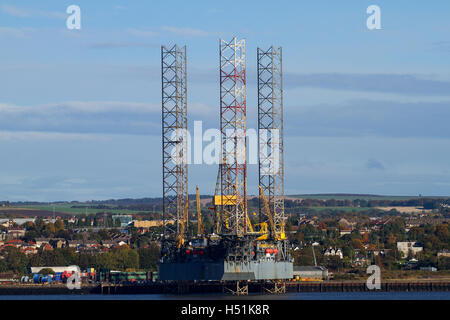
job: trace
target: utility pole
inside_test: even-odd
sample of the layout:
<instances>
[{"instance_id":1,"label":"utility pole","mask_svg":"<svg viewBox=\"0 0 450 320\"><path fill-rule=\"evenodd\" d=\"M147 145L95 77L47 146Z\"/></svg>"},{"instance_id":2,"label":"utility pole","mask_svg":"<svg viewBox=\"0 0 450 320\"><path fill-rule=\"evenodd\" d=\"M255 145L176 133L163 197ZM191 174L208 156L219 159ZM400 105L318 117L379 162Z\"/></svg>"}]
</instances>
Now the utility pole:
<instances>
[{"instance_id":1,"label":"utility pole","mask_svg":"<svg viewBox=\"0 0 450 320\"><path fill-rule=\"evenodd\" d=\"M311 248L312 247L313 256L314 260L314 264L317 268L317 263L315 253L314 247L312 244Z\"/></svg>"}]
</instances>

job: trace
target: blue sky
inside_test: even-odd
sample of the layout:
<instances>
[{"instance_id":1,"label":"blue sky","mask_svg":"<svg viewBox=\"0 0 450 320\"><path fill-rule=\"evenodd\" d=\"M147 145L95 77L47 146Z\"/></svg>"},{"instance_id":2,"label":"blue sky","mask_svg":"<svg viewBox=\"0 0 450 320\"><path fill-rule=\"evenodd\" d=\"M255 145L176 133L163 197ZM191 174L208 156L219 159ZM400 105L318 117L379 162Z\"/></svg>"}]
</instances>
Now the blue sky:
<instances>
[{"instance_id":1,"label":"blue sky","mask_svg":"<svg viewBox=\"0 0 450 320\"><path fill-rule=\"evenodd\" d=\"M157 196L161 196L160 93L160 45L188 45L188 93L189 127L196 120L204 121L204 128L216 128L219 122L218 39L246 38L248 128L256 128L256 47L283 46L284 81L286 193L367 193L397 195L448 195L450 187L450 126L450 2L446 1L314 1L116 1L46 1L0 0L0 200L81 200ZM190 165L189 191L193 193L198 183L202 194L213 194L217 170L216 166ZM81 30L66 30L66 7L75 3L81 7ZM381 30L368 30L366 9L371 3L381 7ZM257 166L249 165L249 194L257 193Z\"/></svg>"}]
</instances>

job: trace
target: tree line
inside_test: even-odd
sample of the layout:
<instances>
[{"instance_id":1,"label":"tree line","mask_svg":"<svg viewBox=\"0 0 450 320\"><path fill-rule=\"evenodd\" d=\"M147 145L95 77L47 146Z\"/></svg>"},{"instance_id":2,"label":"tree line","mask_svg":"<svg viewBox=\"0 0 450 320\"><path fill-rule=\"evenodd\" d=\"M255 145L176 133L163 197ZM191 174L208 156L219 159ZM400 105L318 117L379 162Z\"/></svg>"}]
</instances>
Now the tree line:
<instances>
[{"instance_id":1,"label":"tree line","mask_svg":"<svg viewBox=\"0 0 450 320\"><path fill-rule=\"evenodd\" d=\"M39 249L37 254L28 256L15 247L7 247L0 252L0 272L12 271L17 274L28 274L31 267L39 267L48 266L46 267L77 265L83 270L90 268L94 268L98 271L105 269L121 271L125 271L130 269L148 271L156 271L160 254L160 250L158 246L154 245L144 248L132 249L129 246L126 245L114 248L107 252L96 254L77 252L72 248L59 248L49 251Z\"/></svg>"}]
</instances>

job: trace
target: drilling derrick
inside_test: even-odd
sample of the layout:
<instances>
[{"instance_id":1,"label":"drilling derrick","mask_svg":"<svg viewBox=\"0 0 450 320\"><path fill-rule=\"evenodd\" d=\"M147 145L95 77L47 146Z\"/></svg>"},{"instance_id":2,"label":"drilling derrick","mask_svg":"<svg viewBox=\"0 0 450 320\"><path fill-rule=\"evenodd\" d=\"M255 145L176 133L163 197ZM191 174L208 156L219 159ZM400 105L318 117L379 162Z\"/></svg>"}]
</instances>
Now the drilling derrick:
<instances>
[{"instance_id":1,"label":"drilling derrick","mask_svg":"<svg viewBox=\"0 0 450 320\"><path fill-rule=\"evenodd\" d=\"M165 208L163 213L177 216L176 242L169 254L163 254L159 264L159 275L161 280L194 281L204 280L213 281L238 281L280 280L293 278L293 264L288 249L284 230L283 173L281 55L281 49L275 50L271 48L266 52L258 50L258 126L260 133L270 128L268 138L258 138L260 151L267 147L267 153L259 152L260 194L261 204L260 223L253 225L247 211L246 104L246 80L245 41L234 38L230 42L220 40L220 124L221 140L220 161L213 201L216 220L213 233L208 234L202 224L199 192L197 188L197 236L189 238L184 234L187 224L188 211L187 198L187 168L181 164L173 169L178 180L168 180L169 175L164 175L164 191L174 191L179 182L184 182L176 193L177 197L167 199L164 193ZM165 145L164 116L165 101L170 112L176 112L168 118L179 124L176 128L185 128L185 90L185 64L171 72L172 77L164 77L164 70L177 65L172 56L163 49L163 149ZM183 135L175 133L175 139L165 142L179 152L185 148ZM168 83L170 79L177 78L177 72L181 73L180 87L182 91L178 93L178 87L172 88ZM173 95L165 97L165 90ZM180 110L179 119L176 111L179 105ZM169 210L172 203L174 212ZM168 165L164 162L164 171ZM178 50L175 46L172 50Z\"/></svg>"},{"instance_id":2,"label":"drilling derrick","mask_svg":"<svg viewBox=\"0 0 450 320\"><path fill-rule=\"evenodd\" d=\"M220 184L220 194L216 202L220 207L221 218L225 222L221 226L221 233L241 237L246 231L247 185L246 136L246 80L245 57L245 39L239 40L234 38L229 42L220 39L220 119L221 145Z\"/></svg>"},{"instance_id":3,"label":"drilling derrick","mask_svg":"<svg viewBox=\"0 0 450 320\"><path fill-rule=\"evenodd\" d=\"M162 155L163 177L163 214L164 226L162 254L163 258L171 252L175 239L184 236L184 227L187 223L187 218L185 214L188 198L187 136L187 95L186 46L181 48L176 45L170 48L163 46L161 48L162 96ZM176 222L176 226L166 225L166 219L174 219Z\"/></svg>"},{"instance_id":4,"label":"drilling derrick","mask_svg":"<svg viewBox=\"0 0 450 320\"><path fill-rule=\"evenodd\" d=\"M266 196L268 205L273 217L273 222L279 236L277 240L283 240L285 237L284 227L285 223L284 204L284 157L283 134L283 100L282 77L282 47L277 49L272 46L267 50L257 49L258 96L258 128L259 168L260 202L259 200L259 217L260 221L265 221L269 218L264 210L263 195Z\"/></svg>"}]
</instances>

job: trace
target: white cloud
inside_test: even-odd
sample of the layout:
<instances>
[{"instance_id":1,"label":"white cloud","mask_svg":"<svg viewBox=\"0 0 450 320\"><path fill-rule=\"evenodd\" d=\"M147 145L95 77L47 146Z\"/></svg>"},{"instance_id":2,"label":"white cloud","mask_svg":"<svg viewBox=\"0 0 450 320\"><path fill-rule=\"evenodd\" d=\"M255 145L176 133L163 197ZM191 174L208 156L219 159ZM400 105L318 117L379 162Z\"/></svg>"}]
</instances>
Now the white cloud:
<instances>
[{"instance_id":1,"label":"white cloud","mask_svg":"<svg viewBox=\"0 0 450 320\"><path fill-rule=\"evenodd\" d=\"M132 134L147 134L156 130L160 122L161 105L144 102L93 101L71 101L67 102L30 106L15 105L3 103L0 103L0 127L2 130L18 132L26 131L43 132L78 133L89 134L87 133ZM2 139L12 139L10 134L4 135ZM39 138L59 138L53 135L49 137L45 136ZM29 138L26 135L24 139Z\"/></svg>"},{"instance_id":2,"label":"white cloud","mask_svg":"<svg viewBox=\"0 0 450 320\"><path fill-rule=\"evenodd\" d=\"M62 187L71 188L75 186L76 185L82 185L87 184L88 181L86 179L80 178L68 178L58 183L57 185Z\"/></svg>"},{"instance_id":3,"label":"white cloud","mask_svg":"<svg viewBox=\"0 0 450 320\"><path fill-rule=\"evenodd\" d=\"M78 111L88 113L115 112L125 112L142 113L155 112L160 111L160 106L151 103L131 102L107 101L71 101L66 103L56 104L51 104L44 107L51 108L63 108L69 111Z\"/></svg>"},{"instance_id":4,"label":"white cloud","mask_svg":"<svg viewBox=\"0 0 450 320\"><path fill-rule=\"evenodd\" d=\"M99 42L95 43L90 43L89 48L99 49L120 48L140 47L143 48L159 48L159 45L153 44L154 43L133 42Z\"/></svg>"},{"instance_id":5,"label":"white cloud","mask_svg":"<svg viewBox=\"0 0 450 320\"><path fill-rule=\"evenodd\" d=\"M0 27L0 37L3 36L9 36L17 38L22 38L26 37L29 33L33 32L35 30L32 28L24 28L6 27Z\"/></svg>"},{"instance_id":6,"label":"white cloud","mask_svg":"<svg viewBox=\"0 0 450 320\"><path fill-rule=\"evenodd\" d=\"M130 102L108 101L67 101L69 102L56 103L33 106L19 106L10 104L0 103L0 111L3 115L8 113L11 114L44 114L67 113L79 112L86 113L124 112L125 113L148 113L159 112L161 107L152 103Z\"/></svg>"},{"instance_id":7,"label":"white cloud","mask_svg":"<svg viewBox=\"0 0 450 320\"><path fill-rule=\"evenodd\" d=\"M127 31L130 35L141 37L153 37L158 35L158 33L150 30L145 30L133 28L128 28Z\"/></svg>"},{"instance_id":8,"label":"white cloud","mask_svg":"<svg viewBox=\"0 0 450 320\"><path fill-rule=\"evenodd\" d=\"M0 141L28 141L47 140L56 141L77 140L88 141L109 140L110 136L102 134L85 134L71 133L49 132L25 131L0 131Z\"/></svg>"},{"instance_id":9,"label":"white cloud","mask_svg":"<svg viewBox=\"0 0 450 320\"><path fill-rule=\"evenodd\" d=\"M212 113L217 115L218 117L218 108L206 104L201 102L194 102L192 103L188 103L188 113L190 114L203 115L209 114L208 115L212 114Z\"/></svg>"},{"instance_id":10,"label":"white cloud","mask_svg":"<svg viewBox=\"0 0 450 320\"><path fill-rule=\"evenodd\" d=\"M70 101L66 102L38 105L36 106L22 106L4 103L0 103L0 120L3 115L18 115L22 114L27 115L34 114L39 115L81 113L91 114L96 113L121 113L136 114L161 113L161 105L148 102L104 101ZM215 112L215 108L203 103L192 102L188 104L189 113L201 115L206 113Z\"/></svg>"},{"instance_id":11,"label":"white cloud","mask_svg":"<svg viewBox=\"0 0 450 320\"><path fill-rule=\"evenodd\" d=\"M5 4L1 4L0 6L0 10L12 16L19 17L28 17L30 16L29 12L25 9L17 7L10 5Z\"/></svg>"},{"instance_id":12,"label":"white cloud","mask_svg":"<svg viewBox=\"0 0 450 320\"><path fill-rule=\"evenodd\" d=\"M24 179L16 176L1 175L3 176L0 176L0 180L2 181L2 185L5 186L9 186L13 185L16 186L20 186L23 182Z\"/></svg>"},{"instance_id":13,"label":"white cloud","mask_svg":"<svg viewBox=\"0 0 450 320\"><path fill-rule=\"evenodd\" d=\"M144 135L160 133L161 127L161 104L157 104L146 102L91 101L71 101L67 102L31 106L15 105L0 102L0 128L5 131L20 132L48 132L94 134L121 134ZM206 128L210 126L209 119L217 116L217 108L203 103L188 103L188 109L190 116L188 121L203 120ZM16 136L12 137L11 134L4 134L1 140L16 138L21 138ZM37 136L43 139L56 138L59 136ZM29 138L25 135L24 139Z\"/></svg>"},{"instance_id":14,"label":"white cloud","mask_svg":"<svg viewBox=\"0 0 450 320\"><path fill-rule=\"evenodd\" d=\"M168 32L181 36L198 36L202 37L207 36L214 35L214 33L208 32L203 30L186 27L181 27L166 26L162 26L161 29Z\"/></svg>"},{"instance_id":15,"label":"white cloud","mask_svg":"<svg viewBox=\"0 0 450 320\"><path fill-rule=\"evenodd\" d=\"M0 4L0 10L7 14L15 17L24 18L39 17L59 19L66 19L68 14L62 11L61 12L57 11L48 11L37 9L31 9L5 4Z\"/></svg>"}]
</instances>

